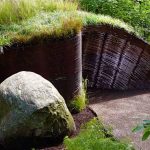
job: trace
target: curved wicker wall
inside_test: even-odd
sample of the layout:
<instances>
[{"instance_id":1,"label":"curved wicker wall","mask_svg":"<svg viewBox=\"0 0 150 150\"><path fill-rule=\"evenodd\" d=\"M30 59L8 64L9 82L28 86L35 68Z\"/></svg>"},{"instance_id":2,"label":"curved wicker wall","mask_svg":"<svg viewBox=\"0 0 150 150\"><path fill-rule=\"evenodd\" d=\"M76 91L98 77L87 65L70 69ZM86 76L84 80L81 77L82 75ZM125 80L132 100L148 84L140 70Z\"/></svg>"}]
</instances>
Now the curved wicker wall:
<instances>
[{"instance_id":1,"label":"curved wicker wall","mask_svg":"<svg viewBox=\"0 0 150 150\"><path fill-rule=\"evenodd\" d=\"M82 83L82 76L81 43L81 34L76 35L76 36L69 38L58 40L59 39L51 40L39 44L31 45L14 45L10 47L5 47L3 53L0 54L0 68L1 72L0 77L0 83L8 77L20 71L31 71L41 75L53 83L62 95L66 100L70 100L80 92Z\"/></svg>"},{"instance_id":2,"label":"curved wicker wall","mask_svg":"<svg viewBox=\"0 0 150 150\"><path fill-rule=\"evenodd\" d=\"M150 45L134 36L121 29L114 28L106 25L100 25L98 26L91 26L84 28L83 33L83 74L85 79L86 77L89 81L88 86L93 88L112 89L122 90L133 89L142 89L150 87L150 83L148 83L150 70Z\"/></svg>"}]
</instances>

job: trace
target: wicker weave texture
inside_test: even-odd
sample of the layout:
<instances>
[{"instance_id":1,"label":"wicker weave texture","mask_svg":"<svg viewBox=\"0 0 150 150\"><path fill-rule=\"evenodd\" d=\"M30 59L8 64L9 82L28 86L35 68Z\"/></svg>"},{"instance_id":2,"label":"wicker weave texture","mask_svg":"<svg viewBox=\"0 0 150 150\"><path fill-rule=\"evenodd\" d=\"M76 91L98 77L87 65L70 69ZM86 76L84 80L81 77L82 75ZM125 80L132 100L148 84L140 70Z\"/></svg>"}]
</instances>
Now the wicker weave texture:
<instances>
[{"instance_id":1,"label":"wicker weave texture","mask_svg":"<svg viewBox=\"0 0 150 150\"><path fill-rule=\"evenodd\" d=\"M46 41L42 43L31 45L32 44L26 45L14 45L10 47L5 47L3 53L0 54L0 83L8 77L20 71L31 71L41 75L42 76L53 83L65 99L65 100L69 100L80 93L81 92L82 80L82 64L81 43L81 33L77 35L69 38L63 39L55 39Z\"/></svg>"},{"instance_id":2,"label":"wicker weave texture","mask_svg":"<svg viewBox=\"0 0 150 150\"><path fill-rule=\"evenodd\" d=\"M150 45L134 36L121 29L114 28L104 25L99 26L91 26L84 29L83 34L83 76L88 79L88 87L94 88L111 89L123 90L132 89L137 89L150 88L149 82L150 62Z\"/></svg>"}]
</instances>

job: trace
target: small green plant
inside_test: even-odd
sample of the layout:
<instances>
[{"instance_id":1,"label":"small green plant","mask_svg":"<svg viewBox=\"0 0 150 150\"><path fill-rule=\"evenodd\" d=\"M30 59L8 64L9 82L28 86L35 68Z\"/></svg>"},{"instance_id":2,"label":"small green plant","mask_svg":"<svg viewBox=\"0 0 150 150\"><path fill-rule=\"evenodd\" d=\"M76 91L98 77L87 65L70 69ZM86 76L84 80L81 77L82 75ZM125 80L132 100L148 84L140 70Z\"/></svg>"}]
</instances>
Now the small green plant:
<instances>
[{"instance_id":1,"label":"small green plant","mask_svg":"<svg viewBox=\"0 0 150 150\"><path fill-rule=\"evenodd\" d=\"M110 128L105 127L101 121L100 121L96 118L92 119L92 120L81 127L81 130L78 136L74 138L71 139L67 137L64 139L64 143L67 150L133 150L133 149L132 145L128 144L129 143L122 142L113 137L112 132L110 129Z\"/></svg>"},{"instance_id":2,"label":"small green plant","mask_svg":"<svg viewBox=\"0 0 150 150\"><path fill-rule=\"evenodd\" d=\"M144 130L143 131L142 141L143 141L147 140L150 136L150 120L143 120L143 123L136 126L136 127L131 131L136 132Z\"/></svg>"},{"instance_id":3,"label":"small green plant","mask_svg":"<svg viewBox=\"0 0 150 150\"><path fill-rule=\"evenodd\" d=\"M74 97L68 105L69 109L72 113L77 113L82 111L86 106L88 101L87 98L87 80L85 80L87 79L83 80L82 89L80 93L75 97Z\"/></svg>"}]
</instances>

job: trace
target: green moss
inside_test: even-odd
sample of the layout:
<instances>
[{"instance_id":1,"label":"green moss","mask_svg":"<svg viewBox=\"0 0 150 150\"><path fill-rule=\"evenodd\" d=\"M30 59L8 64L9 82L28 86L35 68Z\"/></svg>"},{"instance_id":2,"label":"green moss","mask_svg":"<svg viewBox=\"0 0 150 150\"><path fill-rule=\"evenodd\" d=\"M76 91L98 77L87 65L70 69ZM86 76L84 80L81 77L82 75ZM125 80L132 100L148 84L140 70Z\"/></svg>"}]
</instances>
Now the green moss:
<instances>
[{"instance_id":1,"label":"green moss","mask_svg":"<svg viewBox=\"0 0 150 150\"><path fill-rule=\"evenodd\" d=\"M89 122L87 123L83 126L82 127L78 136L74 138L71 138L71 139L67 137L64 139L64 143L67 150L132 150L134 149L131 144L127 143L128 142L123 142L119 140L118 140L112 135L112 131L110 129L103 125L103 123L95 118Z\"/></svg>"},{"instance_id":2,"label":"green moss","mask_svg":"<svg viewBox=\"0 0 150 150\"><path fill-rule=\"evenodd\" d=\"M22 132L20 131L21 135L23 132L25 135L24 131L30 135L31 129L32 126L32 130L35 129L34 133L33 131L33 136L37 136L37 132L40 131L38 136L41 137L48 137L59 138L57 137L63 135L67 135L71 132L74 131L75 127L74 121L72 116L67 108L64 103L65 102L56 102L58 103L53 103L48 106L34 112L27 120L22 126L23 127L24 127ZM24 130L28 128L29 129L28 131Z\"/></svg>"}]
</instances>

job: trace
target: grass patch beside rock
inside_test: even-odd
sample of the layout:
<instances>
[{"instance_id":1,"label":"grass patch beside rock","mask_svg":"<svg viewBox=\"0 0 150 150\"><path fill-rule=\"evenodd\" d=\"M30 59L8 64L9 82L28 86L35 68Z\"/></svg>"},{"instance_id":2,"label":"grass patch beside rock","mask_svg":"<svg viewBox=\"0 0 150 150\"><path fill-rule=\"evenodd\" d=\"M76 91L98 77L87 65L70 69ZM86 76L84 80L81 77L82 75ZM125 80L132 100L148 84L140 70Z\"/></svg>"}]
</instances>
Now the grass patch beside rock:
<instances>
[{"instance_id":1,"label":"grass patch beside rock","mask_svg":"<svg viewBox=\"0 0 150 150\"><path fill-rule=\"evenodd\" d=\"M108 128L103 125L103 123L95 118L83 126L82 125L81 130L78 136L74 138L70 138L66 137L64 140L64 144L67 150L134 150L133 146L129 143L127 142L121 141L115 138L112 134L112 133L111 129Z\"/></svg>"},{"instance_id":2,"label":"grass patch beside rock","mask_svg":"<svg viewBox=\"0 0 150 150\"><path fill-rule=\"evenodd\" d=\"M87 93L87 81L85 80L84 79L81 92L71 100L69 102L68 106L69 110L73 113L77 113L83 111L81 110L85 109L88 102Z\"/></svg>"},{"instance_id":3,"label":"grass patch beside rock","mask_svg":"<svg viewBox=\"0 0 150 150\"><path fill-rule=\"evenodd\" d=\"M87 101L86 95L85 91L82 90L80 94L76 96L71 100L70 99L70 103L68 105L69 110L73 113L76 113L81 112L85 107L86 109Z\"/></svg>"}]
</instances>

